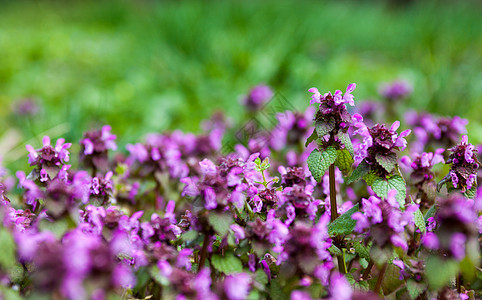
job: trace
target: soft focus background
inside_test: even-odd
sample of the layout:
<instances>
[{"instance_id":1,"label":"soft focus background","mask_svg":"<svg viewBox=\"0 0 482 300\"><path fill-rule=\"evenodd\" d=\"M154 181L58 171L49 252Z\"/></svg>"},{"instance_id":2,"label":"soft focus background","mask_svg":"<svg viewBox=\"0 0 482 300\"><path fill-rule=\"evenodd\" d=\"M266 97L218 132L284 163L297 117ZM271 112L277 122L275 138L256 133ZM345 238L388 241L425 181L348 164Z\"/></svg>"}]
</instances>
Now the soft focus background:
<instances>
[{"instance_id":1,"label":"soft focus background","mask_svg":"<svg viewBox=\"0 0 482 300\"><path fill-rule=\"evenodd\" d=\"M356 82L355 100L378 99L377 89L381 83L403 78L414 85L414 93L405 103L404 108L432 112L447 116L458 115L471 121L468 126L471 143L482 143L481 115L482 111L482 1L382 1L144 1L0 1L0 153L4 165L11 167L26 163L26 142L40 147L42 135L49 134L53 139L61 136L72 142L77 142L85 131L106 124L111 124L122 148L126 143L139 141L148 132L177 129L198 132L200 121L207 118L216 110L222 110L235 121L239 119L240 99L253 85L266 83L303 111L311 98L306 89L316 85L321 91L344 89L348 83Z\"/></svg>"}]
</instances>

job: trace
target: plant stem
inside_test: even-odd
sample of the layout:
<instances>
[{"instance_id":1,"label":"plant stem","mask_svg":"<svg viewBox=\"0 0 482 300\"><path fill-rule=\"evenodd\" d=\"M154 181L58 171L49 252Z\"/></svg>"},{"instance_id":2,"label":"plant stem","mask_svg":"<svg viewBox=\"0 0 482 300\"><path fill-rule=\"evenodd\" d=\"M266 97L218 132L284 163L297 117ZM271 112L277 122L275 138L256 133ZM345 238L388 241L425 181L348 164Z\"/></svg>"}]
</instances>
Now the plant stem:
<instances>
[{"instance_id":1,"label":"plant stem","mask_svg":"<svg viewBox=\"0 0 482 300\"><path fill-rule=\"evenodd\" d=\"M383 279L384 276L388 265L389 264L385 262L378 276L376 284L374 291L376 294L380 294L381 287Z\"/></svg>"},{"instance_id":2,"label":"plant stem","mask_svg":"<svg viewBox=\"0 0 482 300\"><path fill-rule=\"evenodd\" d=\"M336 199L336 195L335 174L335 167L333 163L329 168L329 177L330 197L331 218L332 223L338 216Z\"/></svg>"},{"instance_id":3,"label":"plant stem","mask_svg":"<svg viewBox=\"0 0 482 300\"><path fill-rule=\"evenodd\" d=\"M203 268L206 258L208 245L209 243L209 234L205 234L203 242L203 244L200 255L200 259L199 263L198 272Z\"/></svg>"},{"instance_id":4,"label":"plant stem","mask_svg":"<svg viewBox=\"0 0 482 300\"><path fill-rule=\"evenodd\" d=\"M341 274L346 274L347 272L346 268L345 259L344 251L343 251L341 255L337 256L339 270ZM343 250L345 249L341 249Z\"/></svg>"},{"instance_id":5,"label":"plant stem","mask_svg":"<svg viewBox=\"0 0 482 300\"><path fill-rule=\"evenodd\" d=\"M362 280L367 280L369 275L370 275L371 270L374 264L374 263L371 259L370 261L362 276Z\"/></svg>"}]
</instances>

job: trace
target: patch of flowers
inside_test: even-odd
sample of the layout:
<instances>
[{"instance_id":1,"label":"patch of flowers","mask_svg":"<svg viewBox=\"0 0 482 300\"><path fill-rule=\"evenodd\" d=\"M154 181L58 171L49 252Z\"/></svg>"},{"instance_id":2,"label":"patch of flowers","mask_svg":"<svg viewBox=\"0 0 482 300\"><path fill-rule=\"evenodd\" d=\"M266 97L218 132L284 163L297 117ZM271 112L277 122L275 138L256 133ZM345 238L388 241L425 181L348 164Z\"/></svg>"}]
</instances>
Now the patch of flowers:
<instances>
[{"instance_id":1,"label":"patch of flowers","mask_svg":"<svg viewBox=\"0 0 482 300\"><path fill-rule=\"evenodd\" d=\"M61 138L53 145L49 136L43 137L43 145L27 145L29 171L17 171L15 179L2 167L0 181L0 299L248 299L393 299L476 299L481 297L480 238L482 231L482 189L477 186L480 177L477 147L469 143L464 120L414 113L406 115L406 125L397 120L389 126L372 118L373 104L357 109L354 97L356 84L349 84L345 91L323 92L311 87L311 106L304 112L280 111L271 129L253 122L244 128L251 133L246 143L239 142L229 151L222 151L223 140L233 135L226 119L218 115L204 123L205 132L198 135L179 131L151 134L144 140L119 149L110 125L85 133L79 144L80 153L69 153L72 145ZM274 94L268 86L256 86L242 101L248 117L261 113ZM380 92L386 101L401 102L413 92L409 84L399 81L382 87ZM401 130L408 124L412 129Z\"/></svg>"}]
</instances>

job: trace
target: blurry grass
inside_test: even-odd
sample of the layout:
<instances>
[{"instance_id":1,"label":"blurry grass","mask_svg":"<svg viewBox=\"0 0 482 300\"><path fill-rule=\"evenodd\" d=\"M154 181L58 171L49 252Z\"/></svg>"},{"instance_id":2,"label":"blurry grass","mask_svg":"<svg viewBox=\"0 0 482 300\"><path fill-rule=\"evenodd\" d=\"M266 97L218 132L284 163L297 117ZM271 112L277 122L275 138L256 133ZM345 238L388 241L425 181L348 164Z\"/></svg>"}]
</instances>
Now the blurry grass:
<instances>
[{"instance_id":1,"label":"blurry grass","mask_svg":"<svg viewBox=\"0 0 482 300\"><path fill-rule=\"evenodd\" d=\"M240 114L239 97L254 85L266 82L302 110L307 106L309 98L308 88L316 86L323 90L344 89L349 82L357 82L356 99L374 98L380 82L403 78L415 83L415 93L405 107L430 111L445 115L458 115L471 119L471 140L482 142L480 119L482 108L482 27L480 2L422 1L407 7L392 7L381 1L293 1L115 1L0 2L0 103L4 109L0 113L0 129L18 126L25 141L59 124L68 123L69 132L64 135L68 141L79 141L83 131L105 124L111 124L122 144L137 141L147 132L180 128L187 131L199 131L199 123L215 110L222 110L236 120ZM9 109L12 101L28 96L37 97L43 105L42 113L33 120L30 127L24 119L12 116Z\"/></svg>"}]
</instances>

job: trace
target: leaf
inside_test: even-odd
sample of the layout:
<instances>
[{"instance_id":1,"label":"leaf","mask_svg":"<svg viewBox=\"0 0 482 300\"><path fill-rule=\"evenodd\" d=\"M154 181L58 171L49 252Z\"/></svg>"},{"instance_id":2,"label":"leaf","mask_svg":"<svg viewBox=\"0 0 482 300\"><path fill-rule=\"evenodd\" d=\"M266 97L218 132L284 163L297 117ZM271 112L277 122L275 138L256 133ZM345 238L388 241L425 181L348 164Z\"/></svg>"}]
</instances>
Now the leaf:
<instances>
[{"instance_id":1,"label":"leaf","mask_svg":"<svg viewBox=\"0 0 482 300\"><path fill-rule=\"evenodd\" d=\"M331 164L335 162L337 155L336 149L331 146L327 148L322 152L317 149L313 150L307 160L308 167L313 176L317 182L320 182L322 177Z\"/></svg>"},{"instance_id":2,"label":"leaf","mask_svg":"<svg viewBox=\"0 0 482 300\"><path fill-rule=\"evenodd\" d=\"M422 285L413 280L409 279L407 282L407 290L411 298L412 299L416 299L424 290Z\"/></svg>"},{"instance_id":3,"label":"leaf","mask_svg":"<svg viewBox=\"0 0 482 300\"><path fill-rule=\"evenodd\" d=\"M426 270L425 275L429 283L429 287L433 290L437 290L450 282L450 280L456 276L458 272L459 266L457 261L450 259L442 259L436 256L429 256L426 262Z\"/></svg>"},{"instance_id":4,"label":"leaf","mask_svg":"<svg viewBox=\"0 0 482 300\"><path fill-rule=\"evenodd\" d=\"M189 230L191 231L184 232L181 236L182 241L187 242L187 241L191 241L195 240L198 236L199 235L197 231L195 230Z\"/></svg>"},{"instance_id":5,"label":"leaf","mask_svg":"<svg viewBox=\"0 0 482 300\"><path fill-rule=\"evenodd\" d=\"M352 165L354 161L351 154L345 149L341 149L343 150L337 150L337 157L335 163L336 166L342 171L345 176L348 175L351 170Z\"/></svg>"},{"instance_id":6,"label":"leaf","mask_svg":"<svg viewBox=\"0 0 482 300\"><path fill-rule=\"evenodd\" d=\"M268 283L268 277L265 271L261 269L258 269L255 273L255 280L260 283L264 286Z\"/></svg>"},{"instance_id":7,"label":"leaf","mask_svg":"<svg viewBox=\"0 0 482 300\"><path fill-rule=\"evenodd\" d=\"M0 285L0 297L1 299L12 300L20 300L24 298L19 295L18 291L16 291L11 288L5 287L7 286ZM31 294L30 296L32 296Z\"/></svg>"},{"instance_id":8,"label":"leaf","mask_svg":"<svg viewBox=\"0 0 482 300\"><path fill-rule=\"evenodd\" d=\"M416 226L420 229L421 233L425 233L426 231L426 223L423 215L419 208L414 213L414 221Z\"/></svg>"},{"instance_id":9,"label":"leaf","mask_svg":"<svg viewBox=\"0 0 482 300\"><path fill-rule=\"evenodd\" d=\"M330 236L346 235L352 233L352 232L356 225L356 221L351 218L353 214L359 210L358 208L359 204L357 204L351 208L328 225L328 232Z\"/></svg>"},{"instance_id":10,"label":"leaf","mask_svg":"<svg viewBox=\"0 0 482 300\"><path fill-rule=\"evenodd\" d=\"M363 178L367 184L367 185L372 186L374 181L380 178L375 172L371 172L363 176Z\"/></svg>"},{"instance_id":11,"label":"leaf","mask_svg":"<svg viewBox=\"0 0 482 300\"><path fill-rule=\"evenodd\" d=\"M433 204L425 214L424 219L425 223L427 223L429 218L434 216L436 212L436 206L434 203L434 206Z\"/></svg>"},{"instance_id":12,"label":"leaf","mask_svg":"<svg viewBox=\"0 0 482 300\"><path fill-rule=\"evenodd\" d=\"M211 261L212 264L215 269L227 275L230 274L238 273L242 272L243 269L241 260L233 254L229 253L224 256L222 256L217 254L212 256Z\"/></svg>"},{"instance_id":13,"label":"leaf","mask_svg":"<svg viewBox=\"0 0 482 300\"><path fill-rule=\"evenodd\" d=\"M406 188L405 183L402 177L398 175L394 175L386 180L382 178L378 178L373 182L372 187L373 191L381 198L387 199L388 195L388 192L393 189L397 190L396 199L402 208L404 207L406 194Z\"/></svg>"},{"instance_id":14,"label":"leaf","mask_svg":"<svg viewBox=\"0 0 482 300\"><path fill-rule=\"evenodd\" d=\"M346 150L350 153L353 158L354 154L354 148L348 133L344 133L340 131L337 135L337 136L340 141L345 147Z\"/></svg>"},{"instance_id":15,"label":"leaf","mask_svg":"<svg viewBox=\"0 0 482 300\"><path fill-rule=\"evenodd\" d=\"M387 155L376 154L375 158L378 163L388 172L390 173L394 168L397 163L397 155L394 153L390 153Z\"/></svg>"},{"instance_id":16,"label":"leaf","mask_svg":"<svg viewBox=\"0 0 482 300\"><path fill-rule=\"evenodd\" d=\"M306 147L312 142L318 138L318 133L317 135L316 129L314 129L311 135L310 135L305 143L305 147Z\"/></svg>"},{"instance_id":17,"label":"leaf","mask_svg":"<svg viewBox=\"0 0 482 300\"><path fill-rule=\"evenodd\" d=\"M271 299L276 299L283 300L288 299L287 295L282 291L282 287L279 281L279 279L272 279L269 286L269 295Z\"/></svg>"},{"instance_id":18,"label":"leaf","mask_svg":"<svg viewBox=\"0 0 482 300\"><path fill-rule=\"evenodd\" d=\"M15 252L15 243L12 236L11 235L5 228L0 228L0 248L2 252L0 256L0 265L1 269L6 270L10 269L11 268L15 265L16 261Z\"/></svg>"},{"instance_id":19,"label":"leaf","mask_svg":"<svg viewBox=\"0 0 482 300\"><path fill-rule=\"evenodd\" d=\"M335 120L332 118L330 118L327 123L323 120L316 120L315 125L315 127L318 137L321 138L326 135L330 133L335 127Z\"/></svg>"},{"instance_id":20,"label":"leaf","mask_svg":"<svg viewBox=\"0 0 482 300\"><path fill-rule=\"evenodd\" d=\"M209 215L208 219L209 223L218 234L223 237L225 236L229 229L231 224L233 223L233 218L230 214L226 213L222 214L218 213L213 213Z\"/></svg>"},{"instance_id":21,"label":"leaf","mask_svg":"<svg viewBox=\"0 0 482 300\"><path fill-rule=\"evenodd\" d=\"M464 193L464 196L469 199L474 199L476 195L477 191L477 185L478 184L474 183L471 188L470 190L466 190Z\"/></svg>"},{"instance_id":22,"label":"leaf","mask_svg":"<svg viewBox=\"0 0 482 300\"><path fill-rule=\"evenodd\" d=\"M355 251L360 257L366 259L364 260L370 261L370 253L369 248L364 245L363 242L358 242L354 241L352 245L355 250Z\"/></svg>"},{"instance_id":23,"label":"leaf","mask_svg":"<svg viewBox=\"0 0 482 300\"><path fill-rule=\"evenodd\" d=\"M329 252L333 255L340 256L342 255L342 251L336 246L335 245L331 245L329 249L328 247Z\"/></svg>"},{"instance_id":24,"label":"leaf","mask_svg":"<svg viewBox=\"0 0 482 300\"><path fill-rule=\"evenodd\" d=\"M400 280L400 269L399 267L392 264L388 264L382 283L382 287L384 295L388 295L390 294L400 287L404 282L403 280Z\"/></svg>"},{"instance_id":25,"label":"leaf","mask_svg":"<svg viewBox=\"0 0 482 300\"><path fill-rule=\"evenodd\" d=\"M348 179L346 181L347 184L349 184L358 180L364 176L367 175L370 169L369 165L367 164L365 160L363 160L352 173Z\"/></svg>"}]
</instances>

